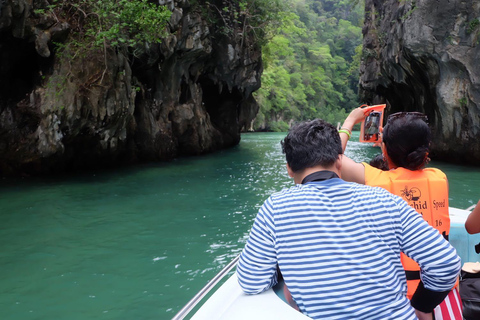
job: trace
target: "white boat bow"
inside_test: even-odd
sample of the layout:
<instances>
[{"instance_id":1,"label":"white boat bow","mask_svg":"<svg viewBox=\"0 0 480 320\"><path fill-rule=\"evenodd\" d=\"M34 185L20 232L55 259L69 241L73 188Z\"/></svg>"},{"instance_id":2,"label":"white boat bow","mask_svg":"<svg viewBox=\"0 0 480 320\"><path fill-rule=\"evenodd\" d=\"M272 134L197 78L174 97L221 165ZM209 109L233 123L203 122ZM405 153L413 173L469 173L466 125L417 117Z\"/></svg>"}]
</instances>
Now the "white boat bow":
<instances>
[{"instance_id":1,"label":"white boat bow","mask_svg":"<svg viewBox=\"0 0 480 320\"><path fill-rule=\"evenodd\" d=\"M268 290L260 294L254 295L247 295L243 292L238 283L236 273L234 273L206 302L195 314L191 319L194 320L214 320L218 319L241 320L265 320L269 319L276 320L300 320L311 319L291 307L276 294L273 289Z\"/></svg>"}]
</instances>

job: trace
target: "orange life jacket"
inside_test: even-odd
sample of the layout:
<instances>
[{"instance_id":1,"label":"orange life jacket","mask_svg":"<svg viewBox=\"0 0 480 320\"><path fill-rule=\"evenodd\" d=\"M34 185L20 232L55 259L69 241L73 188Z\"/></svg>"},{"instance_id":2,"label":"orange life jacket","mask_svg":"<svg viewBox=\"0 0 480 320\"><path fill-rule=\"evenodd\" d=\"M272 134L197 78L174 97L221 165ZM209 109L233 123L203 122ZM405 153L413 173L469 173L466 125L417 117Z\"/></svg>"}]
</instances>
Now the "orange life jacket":
<instances>
[{"instance_id":1,"label":"orange life jacket","mask_svg":"<svg viewBox=\"0 0 480 320\"><path fill-rule=\"evenodd\" d=\"M449 206L448 199L448 185L446 175L440 170L433 168L426 168L422 170L412 171L401 167L388 171L383 171L364 163L365 169L365 185L381 187L396 195L400 196L412 207L421 214L428 224L436 229L448 240L450 228L450 219L448 210ZM420 269L417 263L402 253L401 258L402 264L406 272L408 289L407 296L410 300L420 281L419 274Z\"/></svg>"}]
</instances>

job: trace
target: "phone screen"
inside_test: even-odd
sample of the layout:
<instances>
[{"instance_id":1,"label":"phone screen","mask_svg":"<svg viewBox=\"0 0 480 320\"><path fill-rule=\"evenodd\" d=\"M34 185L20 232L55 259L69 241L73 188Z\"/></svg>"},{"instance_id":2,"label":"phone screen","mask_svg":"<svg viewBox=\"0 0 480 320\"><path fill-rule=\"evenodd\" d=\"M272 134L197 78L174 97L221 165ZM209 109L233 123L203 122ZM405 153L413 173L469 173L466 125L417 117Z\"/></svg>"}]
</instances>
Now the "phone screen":
<instances>
[{"instance_id":1,"label":"phone screen","mask_svg":"<svg viewBox=\"0 0 480 320\"><path fill-rule=\"evenodd\" d=\"M364 137L363 137L365 141L376 141L378 140L379 130L380 126L381 112L373 111L366 117L365 122L364 133Z\"/></svg>"}]
</instances>

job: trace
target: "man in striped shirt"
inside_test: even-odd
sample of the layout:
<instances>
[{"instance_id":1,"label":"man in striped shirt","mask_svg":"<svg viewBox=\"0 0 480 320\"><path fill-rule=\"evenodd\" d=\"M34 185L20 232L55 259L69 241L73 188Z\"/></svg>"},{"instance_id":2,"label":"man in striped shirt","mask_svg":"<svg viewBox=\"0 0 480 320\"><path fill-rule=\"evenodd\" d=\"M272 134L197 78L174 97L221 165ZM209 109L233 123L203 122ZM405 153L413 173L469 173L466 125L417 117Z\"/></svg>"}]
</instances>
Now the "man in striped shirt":
<instances>
[{"instance_id":1,"label":"man in striped shirt","mask_svg":"<svg viewBox=\"0 0 480 320\"><path fill-rule=\"evenodd\" d=\"M237 267L237 274L240 285L246 294L260 293L277 284L277 265L282 274L286 285L300 310L312 319L430 319L433 308L443 300L455 283L461 267L460 260L454 248L434 229L427 224L418 213L399 197L383 189L344 181L339 178L341 165L342 150L340 137L334 126L319 119L299 124L291 129L281 145L286 156L288 173L293 178L296 185L271 195L259 210ZM421 283L410 302L406 297L407 290L405 273L400 260L400 251L418 262L421 268Z\"/></svg>"}]
</instances>

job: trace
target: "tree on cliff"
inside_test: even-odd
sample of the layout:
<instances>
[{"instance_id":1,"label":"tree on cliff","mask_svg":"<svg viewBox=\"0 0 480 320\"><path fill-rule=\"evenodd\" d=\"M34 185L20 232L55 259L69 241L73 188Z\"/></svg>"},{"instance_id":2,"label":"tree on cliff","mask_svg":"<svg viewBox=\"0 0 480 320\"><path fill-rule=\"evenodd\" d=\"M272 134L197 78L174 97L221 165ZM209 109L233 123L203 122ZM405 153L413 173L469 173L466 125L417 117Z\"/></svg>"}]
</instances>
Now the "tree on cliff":
<instances>
[{"instance_id":1,"label":"tree on cliff","mask_svg":"<svg viewBox=\"0 0 480 320\"><path fill-rule=\"evenodd\" d=\"M276 30L276 34L263 48L265 68L262 78L262 88L255 94L261 108L254 124L254 129L259 130L286 131L292 121L303 120L319 117L333 123L343 120L349 110L358 104L357 94L358 78L358 69L361 51L361 26L363 22L363 5L355 6L351 0L291 0L288 20Z\"/></svg>"}]
</instances>

